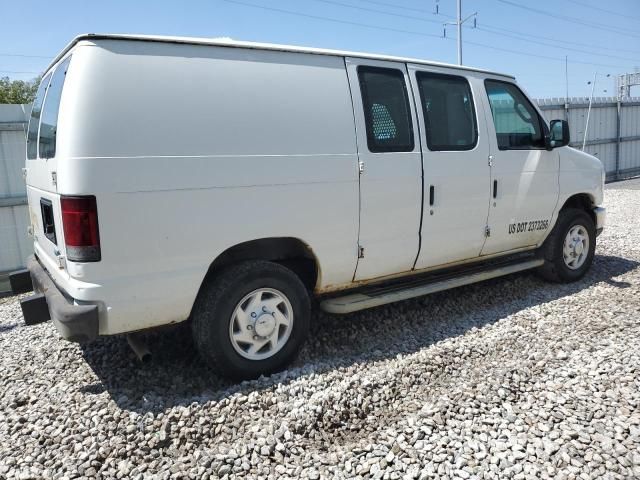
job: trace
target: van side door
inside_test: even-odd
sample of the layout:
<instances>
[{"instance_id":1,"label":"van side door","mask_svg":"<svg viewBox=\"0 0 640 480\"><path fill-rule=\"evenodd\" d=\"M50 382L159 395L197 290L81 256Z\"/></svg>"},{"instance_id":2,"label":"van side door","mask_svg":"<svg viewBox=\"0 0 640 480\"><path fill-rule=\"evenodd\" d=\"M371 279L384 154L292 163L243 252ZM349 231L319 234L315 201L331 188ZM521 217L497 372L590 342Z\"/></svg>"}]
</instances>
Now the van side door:
<instances>
[{"instance_id":1,"label":"van side door","mask_svg":"<svg viewBox=\"0 0 640 480\"><path fill-rule=\"evenodd\" d=\"M482 253L486 255L535 246L542 242L550 229L559 194L559 152L546 150L545 141L546 125L542 116L531 102L515 83L496 79L486 79L484 100L487 104L487 121L490 137L492 161L491 172L491 201L489 217L490 236L486 240Z\"/></svg>"},{"instance_id":2,"label":"van side door","mask_svg":"<svg viewBox=\"0 0 640 480\"><path fill-rule=\"evenodd\" d=\"M358 260L354 280L364 280L409 271L413 268L419 247L419 230L421 210L422 176L420 145L416 128L415 107L410 94L406 65L401 63L351 58L345 58L354 111L360 174L360 219L358 249Z\"/></svg>"},{"instance_id":3,"label":"van side door","mask_svg":"<svg viewBox=\"0 0 640 480\"><path fill-rule=\"evenodd\" d=\"M479 257L484 243L489 201L489 185L490 175L488 162L489 148L484 121L483 104L476 100L483 92L482 79L478 78L471 72L465 72L411 63L408 67L419 112L420 139L423 153L424 183L424 197L420 252L415 269L425 268Z\"/></svg>"}]
</instances>

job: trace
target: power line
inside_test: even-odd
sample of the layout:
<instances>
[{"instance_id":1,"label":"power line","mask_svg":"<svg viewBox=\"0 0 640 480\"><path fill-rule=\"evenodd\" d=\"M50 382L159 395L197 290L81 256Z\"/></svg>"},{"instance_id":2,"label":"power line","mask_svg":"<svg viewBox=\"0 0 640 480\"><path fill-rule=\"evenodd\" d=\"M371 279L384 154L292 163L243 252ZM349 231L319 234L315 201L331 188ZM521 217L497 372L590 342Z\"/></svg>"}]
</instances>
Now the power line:
<instances>
[{"instance_id":1,"label":"power line","mask_svg":"<svg viewBox=\"0 0 640 480\"><path fill-rule=\"evenodd\" d=\"M0 53L0 56L11 57L35 58L51 59L54 56L49 56L33 55L25 54L5 53Z\"/></svg>"},{"instance_id":2,"label":"power line","mask_svg":"<svg viewBox=\"0 0 640 480\"><path fill-rule=\"evenodd\" d=\"M423 32L399 29L377 25L355 22L317 15L308 14L300 12L246 2L238 0L221 0L226 2L241 5L247 7L254 8L307 18L318 20L350 25L373 29L390 31L394 32L411 34L421 36L443 39L440 35L431 34ZM480 47L503 52L513 53L518 55L546 59L561 62L565 62L564 58L520 52L520 51L491 46L483 43L467 41L466 43ZM628 68L627 66L604 64L575 60L570 60L570 63L584 64L589 65L623 69ZM445 40L454 40L448 38Z\"/></svg>"},{"instance_id":3,"label":"power line","mask_svg":"<svg viewBox=\"0 0 640 480\"><path fill-rule=\"evenodd\" d=\"M501 47L497 47L489 45L471 41L467 41L466 43L477 46L499 51L503 51L529 57L534 57L548 59L561 62L565 62L565 58L554 57L541 55L537 54L527 53L523 53L516 50L506 49ZM610 68L614 68L623 69L628 67L618 65L604 64L575 60L569 60L569 63L573 63L605 67Z\"/></svg>"},{"instance_id":4,"label":"power line","mask_svg":"<svg viewBox=\"0 0 640 480\"><path fill-rule=\"evenodd\" d=\"M615 12L610 10L599 7L594 6L577 0L565 0L568 2L576 4L580 6L606 13L624 18L633 20L640 21L640 17L631 16L627 14Z\"/></svg>"},{"instance_id":5,"label":"power line","mask_svg":"<svg viewBox=\"0 0 640 480\"><path fill-rule=\"evenodd\" d=\"M365 7L348 4L333 0L314 0L314 1L323 3L336 5L349 8L392 16L402 18L421 21L441 25L442 23L441 21L428 19L421 17L417 17L414 15L403 14L388 12L381 10Z\"/></svg>"},{"instance_id":6,"label":"power line","mask_svg":"<svg viewBox=\"0 0 640 480\"><path fill-rule=\"evenodd\" d=\"M405 33L428 37L438 38L442 38L440 35L408 30L399 29L395 28L350 21L328 17L302 13L289 10L250 3L237 0L223 0L221 1L245 6L255 8L298 16L308 18L361 27L366 28L390 31L398 33Z\"/></svg>"},{"instance_id":7,"label":"power line","mask_svg":"<svg viewBox=\"0 0 640 480\"><path fill-rule=\"evenodd\" d=\"M550 37L538 35L529 34L518 31L507 29L493 25L483 23L482 25L485 27L489 27L495 30L506 32L518 35L535 39L543 39L548 40L554 42L558 42L571 44L588 48L594 48L618 52L624 52L636 54L640 55L640 51L634 50L624 49L616 47L616 48L607 47L599 45L582 43Z\"/></svg>"},{"instance_id":8,"label":"power line","mask_svg":"<svg viewBox=\"0 0 640 480\"><path fill-rule=\"evenodd\" d=\"M482 26L476 26L477 29L491 34L506 37L513 38L518 40L527 42L544 46L554 47L558 46L556 44L543 42L520 37L516 35L497 32ZM623 57L606 53L597 53L589 51L566 46L562 46L562 50L574 51L575 52L582 53L594 56L599 56L624 60L639 63L640 61L636 59L627 57Z\"/></svg>"},{"instance_id":9,"label":"power line","mask_svg":"<svg viewBox=\"0 0 640 480\"><path fill-rule=\"evenodd\" d=\"M528 34L513 30L507 29L490 24L482 23L483 29L478 25L478 29L487 31L487 27L497 31L506 32L520 36L532 38L537 40L541 39L556 42L567 43L588 48L593 48L610 51L631 53L640 55L640 51L618 48L613 48L599 45L583 43L537 35ZM406 10L432 14L451 19L455 19L457 17L438 12L438 13L431 12L425 9L406 7L376 0L358 0L360 1L384 6L401 10ZM434 23L433 20L418 16L410 15L406 16L413 20ZM398 14L377 10L371 10L384 14L396 16ZM610 57L612 55L597 54L590 51L586 52L581 52L591 55L597 55ZM619 58L629 60L627 57L617 57ZM360 7L349 5L352 8L360 8ZM339 3L333 1L330 3ZM468 29L473 27L464 27ZM550 46L556 47L556 44ZM323 0L315 0L318 1L325 1ZM509 38L509 35L504 36ZM442 23L436 21L435 23Z\"/></svg>"},{"instance_id":10,"label":"power line","mask_svg":"<svg viewBox=\"0 0 640 480\"><path fill-rule=\"evenodd\" d=\"M374 0L359 0L361 1L372 4L394 8L397 8L406 10L419 12L433 14L434 12L421 8L410 7L391 3Z\"/></svg>"},{"instance_id":11,"label":"power line","mask_svg":"<svg viewBox=\"0 0 640 480\"><path fill-rule=\"evenodd\" d=\"M544 10L537 9L508 0L497 0L498 2L515 7L528 11L560 20L609 32L610 33L615 33L621 35L626 35L640 38L640 36L629 30L620 28L621 27L606 25L599 23L595 23L572 17L548 12Z\"/></svg>"},{"instance_id":12,"label":"power line","mask_svg":"<svg viewBox=\"0 0 640 480\"><path fill-rule=\"evenodd\" d=\"M353 9L381 14L413 20L426 22L430 23L441 24L441 22L418 16L395 13L349 4L334 0L315 0L313 1L329 4L336 5ZM478 26L477 29L492 34L512 38L539 45L553 47L558 45L543 42L536 40L532 40L518 37L519 32L514 32L514 35L493 31L489 28ZM623 60L638 63L640 60L632 58L619 56L606 53L599 53L563 46L562 49L572 51L589 55L620 59ZM391 6L391 4L374 0L363 0L373 3ZM451 18L455 18L448 15L438 13L438 15ZM636 53L640 56L640 51ZM397 6L395 8L404 8Z\"/></svg>"}]
</instances>

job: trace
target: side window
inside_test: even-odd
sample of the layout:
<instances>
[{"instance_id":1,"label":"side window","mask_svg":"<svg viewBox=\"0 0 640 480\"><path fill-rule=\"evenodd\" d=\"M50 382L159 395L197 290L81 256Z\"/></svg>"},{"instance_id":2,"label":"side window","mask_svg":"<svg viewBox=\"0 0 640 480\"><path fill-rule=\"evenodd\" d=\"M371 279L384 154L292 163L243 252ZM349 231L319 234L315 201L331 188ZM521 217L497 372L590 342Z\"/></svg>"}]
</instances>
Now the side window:
<instances>
[{"instance_id":1,"label":"side window","mask_svg":"<svg viewBox=\"0 0 640 480\"><path fill-rule=\"evenodd\" d=\"M423 72L418 72L416 76L421 100L425 123L427 144L430 151L450 151L469 150L475 147L477 140L477 129L475 111L470 87L468 82L464 77Z\"/></svg>"},{"instance_id":2,"label":"side window","mask_svg":"<svg viewBox=\"0 0 640 480\"><path fill-rule=\"evenodd\" d=\"M28 128L27 139L27 159L37 159L37 149L38 131L40 120L42 105L51 76L50 74L42 79L32 106Z\"/></svg>"},{"instance_id":3,"label":"side window","mask_svg":"<svg viewBox=\"0 0 640 480\"><path fill-rule=\"evenodd\" d=\"M409 103L404 75L400 70L374 67L358 67L358 74L363 104L366 127L368 148L372 152L389 152L414 151L414 142Z\"/></svg>"},{"instance_id":4,"label":"side window","mask_svg":"<svg viewBox=\"0 0 640 480\"><path fill-rule=\"evenodd\" d=\"M51 158L55 156L56 150L56 141L58 117L59 110L62 91L66 75L71 57L69 57L58 66L53 74L47 93L41 117L41 123L39 131L39 156L42 158Z\"/></svg>"},{"instance_id":5,"label":"side window","mask_svg":"<svg viewBox=\"0 0 640 480\"><path fill-rule=\"evenodd\" d=\"M536 110L520 90L513 84L500 81L486 80L485 85L490 104L497 137L498 146L501 150L512 149L521 149L544 148L544 139L540 119Z\"/></svg>"}]
</instances>

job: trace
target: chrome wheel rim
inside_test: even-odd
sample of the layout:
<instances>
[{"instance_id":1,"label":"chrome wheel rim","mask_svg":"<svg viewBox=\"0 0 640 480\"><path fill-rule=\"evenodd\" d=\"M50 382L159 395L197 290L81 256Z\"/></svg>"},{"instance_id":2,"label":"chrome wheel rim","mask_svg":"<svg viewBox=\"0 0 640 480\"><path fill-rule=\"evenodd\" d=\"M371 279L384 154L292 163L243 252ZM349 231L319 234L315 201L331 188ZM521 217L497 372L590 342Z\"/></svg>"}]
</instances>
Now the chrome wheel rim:
<instances>
[{"instance_id":1,"label":"chrome wheel rim","mask_svg":"<svg viewBox=\"0 0 640 480\"><path fill-rule=\"evenodd\" d=\"M585 263L589 250L589 238L588 233L585 227L581 225L574 225L570 229L565 238L563 249L563 256L565 264L569 269L574 270L578 269Z\"/></svg>"},{"instance_id":2,"label":"chrome wheel rim","mask_svg":"<svg viewBox=\"0 0 640 480\"><path fill-rule=\"evenodd\" d=\"M292 330L294 317L291 304L285 295L276 289L266 288L261 288L253 291L244 296L236 306L231 317L229 325L229 334L232 346L239 355L250 360L263 360L271 357L281 350L287 342Z\"/></svg>"}]
</instances>

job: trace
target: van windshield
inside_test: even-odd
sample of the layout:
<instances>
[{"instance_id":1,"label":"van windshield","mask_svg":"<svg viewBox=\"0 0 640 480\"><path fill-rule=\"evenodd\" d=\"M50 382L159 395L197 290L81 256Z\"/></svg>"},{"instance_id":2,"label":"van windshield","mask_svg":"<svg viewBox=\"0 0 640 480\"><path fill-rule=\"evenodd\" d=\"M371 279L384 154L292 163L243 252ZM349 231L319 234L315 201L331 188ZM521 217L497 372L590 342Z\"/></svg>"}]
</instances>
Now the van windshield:
<instances>
[{"instance_id":1,"label":"van windshield","mask_svg":"<svg viewBox=\"0 0 640 480\"><path fill-rule=\"evenodd\" d=\"M51 73L43 78L37 92L36 97L33 103L29 122L27 138L27 159L33 159L37 158L37 150L38 130L41 113L42 105L51 75Z\"/></svg>"}]
</instances>

